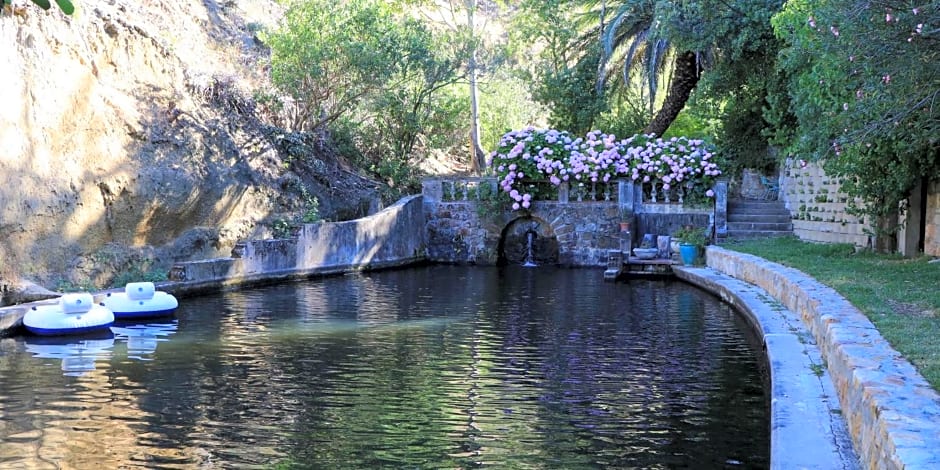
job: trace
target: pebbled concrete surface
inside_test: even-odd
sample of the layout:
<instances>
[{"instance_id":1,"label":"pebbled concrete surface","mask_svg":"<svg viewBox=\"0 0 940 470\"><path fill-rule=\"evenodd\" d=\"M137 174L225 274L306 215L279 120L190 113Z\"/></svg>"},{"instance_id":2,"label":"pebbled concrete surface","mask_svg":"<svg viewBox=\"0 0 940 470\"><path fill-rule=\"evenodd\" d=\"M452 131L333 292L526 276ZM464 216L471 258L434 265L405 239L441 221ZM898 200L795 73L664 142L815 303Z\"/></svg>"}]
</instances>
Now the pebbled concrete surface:
<instances>
[{"instance_id":1,"label":"pebbled concrete surface","mask_svg":"<svg viewBox=\"0 0 940 470\"><path fill-rule=\"evenodd\" d=\"M849 433L832 381L823 363L821 353L811 335L798 316L757 286L730 277L713 269L675 266L674 271L677 277L715 294L738 310L749 322L762 341L769 368L771 383L771 469L841 469L848 470L862 468L858 457L853 448Z\"/></svg>"},{"instance_id":2,"label":"pebbled concrete surface","mask_svg":"<svg viewBox=\"0 0 940 470\"><path fill-rule=\"evenodd\" d=\"M874 469L940 469L940 396L905 358L890 346L867 317L833 289L818 282L800 271L753 256L712 246L707 249L707 263L710 268L763 289L785 308L798 316L818 347L827 375L831 379L855 449L864 467Z\"/></svg>"}]
</instances>

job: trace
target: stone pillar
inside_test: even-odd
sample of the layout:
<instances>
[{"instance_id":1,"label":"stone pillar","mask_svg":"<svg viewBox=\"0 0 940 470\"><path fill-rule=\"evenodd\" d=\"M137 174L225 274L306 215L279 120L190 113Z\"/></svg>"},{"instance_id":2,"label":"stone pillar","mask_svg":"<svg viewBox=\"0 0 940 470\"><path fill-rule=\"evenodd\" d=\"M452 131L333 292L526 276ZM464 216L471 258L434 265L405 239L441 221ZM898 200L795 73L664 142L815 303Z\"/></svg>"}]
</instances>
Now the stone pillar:
<instances>
[{"instance_id":1,"label":"stone pillar","mask_svg":"<svg viewBox=\"0 0 940 470\"><path fill-rule=\"evenodd\" d=\"M714 187L715 197L715 212L714 216L715 226L715 238L726 238L728 233L727 219L728 217L728 192L729 186L727 180L721 179L716 182Z\"/></svg>"},{"instance_id":2,"label":"stone pillar","mask_svg":"<svg viewBox=\"0 0 940 470\"><path fill-rule=\"evenodd\" d=\"M618 208L622 219L627 220L626 217L632 218L635 211L636 197L635 186L632 180L626 179L618 179Z\"/></svg>"},{"instance_id":3,"label":"stone pillar","mask_svg":"<svg viewBox=\"0 0 940 470\"><path fill-rule=\"evenodd\" d=\"M569 203L569 186L568 182L562 182L558 187L558 203Z\"/></svg>"},{"instance_id":4,"label":"stone pillar","mask_svg":"<svg viewBox=\"0 0 940 470\"><path fill-rule=\"evenodd\" d=\"M431 178L422 180L422 193L425 203L431 203L436 204L441 202L443 198L443 187L441 179Z\"/></svg>"},{"instance_id":5,"label":"stone pillar","mask_svg":"<svg viewBox=\"0 0 940 470\"><path fill-rule=\"evenodd\" d=\"M618 179L618 208L620 216L620 222L622 225L620 230L621 244L621 250L627 259L632 255L633 235L636 231L634 222L635 216L637 187L632 180L626 179Z\"/></svg>"}]
</instances>

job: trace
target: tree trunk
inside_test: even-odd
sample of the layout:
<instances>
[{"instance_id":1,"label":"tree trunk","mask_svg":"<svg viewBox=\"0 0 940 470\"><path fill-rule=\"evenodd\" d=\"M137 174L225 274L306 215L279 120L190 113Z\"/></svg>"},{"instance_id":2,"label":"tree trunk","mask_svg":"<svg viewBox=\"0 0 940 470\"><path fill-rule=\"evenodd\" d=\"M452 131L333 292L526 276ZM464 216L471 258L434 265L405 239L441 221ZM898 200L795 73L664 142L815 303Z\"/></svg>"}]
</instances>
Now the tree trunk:
<instances>
[{"instance_id":1,"label":"tree trunk","mask_svg":"<svg viewBox=\"0 0 940 470\"><path fill-rule=\"evenodd\" d=\"M485 172L486 168L485 157L481 143L477 91L477 74L476 67L475 48L470 51L470 56L468 62L468 68L470 95L471 119L470 140L471 162L471 170L476 174L481 174ZM474 17L476 6L476 0L470 0L467 4L467 19L469 28L472 34L475 28Z\"/></svg>"},{"instance_id":2,"label":"tree trunk","mask_svg":"<svg viewBox=\"0 0 940 470\"><path fill-rule=\"evenodd\" d=\"M698 66L695 54L689 50L679 54L675 60L673 74L664 103L644 132L648 134L663 135L684 107L692 92L701 78L701 72Z\"/></svg>"}]
</instances>

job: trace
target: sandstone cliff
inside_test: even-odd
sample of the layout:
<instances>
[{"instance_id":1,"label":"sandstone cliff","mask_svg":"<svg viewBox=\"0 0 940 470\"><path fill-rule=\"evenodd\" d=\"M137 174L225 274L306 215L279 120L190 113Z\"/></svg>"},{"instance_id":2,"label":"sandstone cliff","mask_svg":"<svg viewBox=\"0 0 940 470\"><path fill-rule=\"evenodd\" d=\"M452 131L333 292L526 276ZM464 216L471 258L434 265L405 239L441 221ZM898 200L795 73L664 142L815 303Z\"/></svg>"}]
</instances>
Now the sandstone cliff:
<instances>
[{"instance_id":1,"label":"sandstone cliff","mask_svg":"<svg viewBox=\"0 0 940 470\"><path fill-rule=\"evenodd\" d=\"M253 30L277 22L281 7L267 0L192 1L78 0L72 17L21 3L0 13L0 66L4 80L0 86L0 168L6 184L0 185L0 279L29 278L51 288L64 284L101 286L113 281L116 271L166 269L174 261L227 255L236 239L271 235L266 228L277 217L301 210L311 195L319 197L321 214L332 219L362 214L375 196L375 185L339 167L311 138L282 132L264 124L256 114L251 92L265 85L265 49L254 39ZM298 146L305 155L297 159Z\"/></svg>"}]
</instances>

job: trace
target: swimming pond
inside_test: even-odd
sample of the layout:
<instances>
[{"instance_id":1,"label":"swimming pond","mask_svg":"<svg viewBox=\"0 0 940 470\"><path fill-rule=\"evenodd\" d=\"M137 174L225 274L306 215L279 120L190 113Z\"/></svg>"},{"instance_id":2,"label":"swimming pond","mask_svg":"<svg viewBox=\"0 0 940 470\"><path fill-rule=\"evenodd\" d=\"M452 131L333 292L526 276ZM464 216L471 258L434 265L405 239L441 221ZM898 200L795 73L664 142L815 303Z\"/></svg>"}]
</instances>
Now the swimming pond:
<instances>
[{"instance_id":1,"label":"swimming pond","mask_svg":"<svg viewBox=\"0 0 940 470\"><path fill-rule=\"evenodd\" d=\"M600 271L579 269L430 266L341 276L181 300L175 319L160 323L122 325L104 338L51 342L24 336L0 340L0 466L92 468L138 467L157 468L229 467L292 468L462 468L490 465L502 468L764 468L769 463L769 415L761 355L748 342L746 325L730 308L709 294L680 282L637 280L626 283L604 283Z\"/></svg>"}]
</instances>

